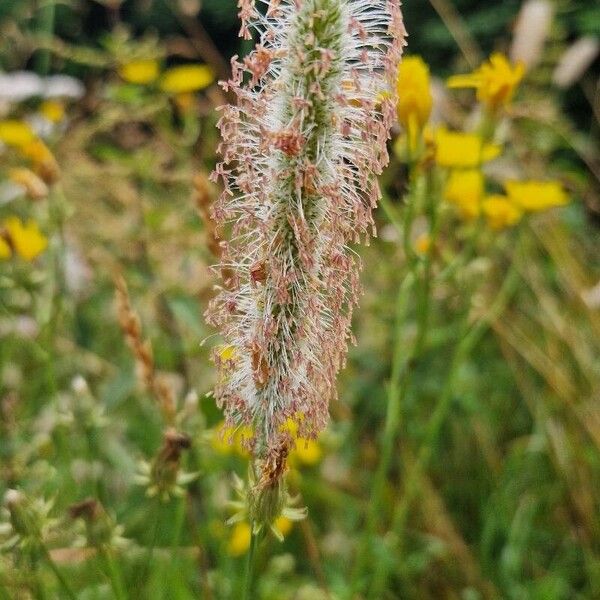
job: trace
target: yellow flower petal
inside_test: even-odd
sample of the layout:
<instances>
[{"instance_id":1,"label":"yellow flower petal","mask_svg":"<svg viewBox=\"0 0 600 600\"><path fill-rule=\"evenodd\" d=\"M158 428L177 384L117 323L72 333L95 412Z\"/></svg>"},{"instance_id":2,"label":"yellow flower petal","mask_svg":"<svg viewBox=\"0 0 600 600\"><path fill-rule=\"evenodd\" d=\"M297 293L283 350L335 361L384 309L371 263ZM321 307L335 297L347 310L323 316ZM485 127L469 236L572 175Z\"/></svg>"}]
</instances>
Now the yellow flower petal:
<instances>
[{"instance_id":1,"label":"yellow flower petal","mask_svg":"<svg viewBox=\"0 0 600 600\"><path fill-rule=\"evenodd\" d=\"M225 421L223 421L212 431L211 442L212 448L217 452L224 455L231 454L233 450L233 445L234 429L226 426Z\"/></svg>"},{"instance_id":2,"label":"yellow flower petal","mask_svg":"<svg viewBox=\"0 0 600 600\"><path fill-rule=\"evenodd\" d=\"M39 111L46 119L52 123L57 123L61 122L64 118L65 114L65 107L63 103L57 100L45 100L41 105Z\"/></svg>"},{"instance_id":3,"label":"yellow flower petal","mask_svg":"<svg viewBox=\"0 0 600 600\"><path fill-rule=\"evenodd\" d=\"M1 236L0 238L0 259L6 259L11 257L12 253L12 251L10 246Z\"/></svg>"},{"instance_id":4,"label":"yellow flower petal","mask_svg":"<svg viewBox=\"0 0 600 600\"><path fill-rule=\"evenodd\" d=\"M155 81L159 75L159 63L155 60L150 59L146 60L134 60L121 65L118 70L120 76L125 82L141 85L146 85Z\"/></svg>"},{"instance_id":5,"label":"yellow flower petal","mask_svg":"<svg viewBox=\"0 0 600 600\"><path fill-rule=\"evenodd\" d=\"M50 150L42 140L34 139L33 140L21 146L19 150L23 157L28 159L32 163L34 171L43 179L45 183L50 184L54 183L59 177L60 169L54 156Z\"/></svg>"},{"instance_id":6,"label":"yellow flower petal","mask_svg":"<svg viewBox=\"0 0 600 600\"><path fill-rule=\"evenodd\" d=\"M460 75L455 75L450 77L447 82L447 86L454 89L459 88L478 88L481 84L481 76L474 74L462 74Z\"/></svg>"},{"instance_id":7,"label":"yellow flower petal","mask_svg":"<svg viewBox=\"0 0 600 600\"><path fill-rule=\"evenodd\" d=\"M415 137L428 121L431 114L433 102L431 91L429 67L419 56L409 56L402 59L399 67L397 80L398 102L397 110L400 123L408 130L412 146Z\"/></svg>"},{"instance_id":8,"label":"yellow flower petal","mask_svg":"<svg viewBox=\"0 0 600 600\"><path fill-rule=\"evenodd\" d=\"M25 189L28 195L34 200L40 200L47 197L49 191L47 186L44 181L33 172L26 168L16 168L10 170L8 174L10 180Z\"/></svg>"},{"instance_id":9,"label":"yellow flower petal","mask_svg":"<svg viewBox=\"0 0 600 600\"><path fill-rule=\"evenodd\" d=\"M452 172L446 185L444 196L446 200L456 206L460 214L464 219L469 220L475 219L480 215L481 209L481 202L484 191L484 178L482 172L477 169L470 169L466 170L458 170Z\"/></svg>"},{"instance_id":10,"label":"yellow flower petal","mask_svg":"<svg viewBox=\"0 0 600 600\"><path fill-rule=\"evenodd\" d=\"M283 537L286 537L291 531L293 527L293 521L283 516L279 516L274 523L275 528L279 530Z\"/></svg>"},{"instance_id":11,"label":"yellow flower petal","mask_svg":"<svg viewBox=\"0 0 600 600\"><path fill-rule=\"evenodd\" d=\"M569 198L565 192L561 184L557 182L531 181L508 181L505 185L506 192L511 201L523 210L529 212L537 212L564 205L569 202Z\"/></svg>"},{"instance_id":12,"label":"yellow flower petal","mask_svg":"<svg viewBox=\"0 0 600 600\"><path fill-rule=\"evenodd\" d=\"M252 427L245 425L236 428L234 435L234 447L239 456L246 458L250 456L250 453L246 446L249 440L253 439L254 433Z\"/></svg>"},{"instance_id":13,"label":"yellow flower petal","mask_svg":"<svg viewBox=\"0 0 600 600\"><path fill-rule=\"evenodd\" d=\"M35 139L35 134L29 125L23 121L13 120L4 120L0 122L0 141L7 145L15 147L21 147L31 142Z\"/></svg>"},{"instance_id":14,"label":"yellow flower petal","mask_svg":"<svg viewBox=\"0 0 600 600\"><path fill-rule=\"evenodd\" d=\"M473 74L453 76L448 81L448 86L452 88L476 88L478 100L491 109L495 110L511 102L517 88L525 75L525 66L520 62L514 65L501 53L494 53L486 63L482 64Z\"/></svg>"},{"instance_id":15,"label":"yellow flower petal","mask_svg":"<svg viewBox=\"0 0 600 600\"><path fill-rule=\"evenodd\" d=\"M231 536L228 542L227 549L228 554L234 557L239 557L246 553L250 547L252 531L250 525L244 521L234 524Z\"/></svg>"},{"instance_id":16,"label":"yellow flower petal","mask_svg":"<svg viewBox=\"0 0 600 600\"><path fill-rule=\"evenodd\" d=\"M4 225L15 252L27 261L31 261L38 257L46 248L48 243L47 239L40 231L37 224L33 221L29 221L24 225L18 217L9 217L4 221Z\"/></svg>"},{"instance_id":17,"label":"yellow flower petal","mask_svg":"<svg viewBox=\"0 0 600 600\"><path fill-rule=\"evenodd\" d=\"M317 441L303 438L298 438L296 441L295 447L291 454L291 458L297 460L304 465L313 466L319 463L322 457L322 449Z\"/></svg>"},{"instance_id":18,"label":"yellow flower petal","mask_svg":"<svg viewBox=\"0 0 600 600\"><path fill-rule=\"evenodd\" d=\"M486 198L482 203L482 209L483 213L486 217L489 226L493 229L498 230L506 228L514 225L520 221L522 217L522 211L510 201L508 197L501 195L493 195Z\"/></svg>"},{"instance_id":19,"label":"yellow flower petal","mask_svg":"<svg viewBox=\"0 0 600 600\"><path fill-rule=\"evenodd\" d=\"M439 166L451 168L472 168L480 166L482 163L493 159L500 155L502 148L495 145L484 145L481 137L477 135L473 134L458 132L451 132L443 128L441 128L436 131L435 137L436 155L436 161Z\"/></svg>"},{"instance_id":20,"label":"yellow flower petal","mask_svg":"<svg viewBox=\"0 0 600 600\"><path fill-rule=\"evenodd\" d=\"M178 94L197 91L205 88L209 86L213 83L215 78L213 70L208 65L200 64L195 65L186 65L170 68L163 75L160 82L160 89L169 94Z\"/></svg>"}]
</instances>

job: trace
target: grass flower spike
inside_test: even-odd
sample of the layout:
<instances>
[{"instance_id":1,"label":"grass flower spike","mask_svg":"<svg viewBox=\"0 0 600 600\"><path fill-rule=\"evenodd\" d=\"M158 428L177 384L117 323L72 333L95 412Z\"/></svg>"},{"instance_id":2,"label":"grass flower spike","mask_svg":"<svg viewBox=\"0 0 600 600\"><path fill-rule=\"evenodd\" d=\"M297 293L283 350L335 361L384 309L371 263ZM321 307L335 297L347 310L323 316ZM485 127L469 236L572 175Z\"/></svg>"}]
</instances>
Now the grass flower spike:
<instances>
[{"instance_id":1,"label":"grass flower spike","mask_svg":"<svg viewBox=\"0 0 600 600\"><path fill-rule=\"evenodd\" d=\"M233 273L209 310L210 321L221 328L227 344L236 348L234 361L215 360L222 370L216 392L230 425L251 424L255 432L254 454L267 465L281 465L287 456L282 426L289 417L297 420L301 437L315 438L328 420L328 402L334 393L336 375L345 358L351 315L359 290L356 260L347 245L367 236L373 228L372 211L380 197L377 176L388 162L386 144L396 113L396 76L405 34L398 0L269 0L260 12L251 0L241 1L242 33L246 38L254 27L261 37L254 51L242 63L232 60L233 78L223 86L237 97L237 104L224 107L221 122L223 161L212 176L223 180L227 189L214 209L220 225L232 224L232 234L218 271ZM270 473L278 479L281 468Z\"/></svg>"}]
</instances>

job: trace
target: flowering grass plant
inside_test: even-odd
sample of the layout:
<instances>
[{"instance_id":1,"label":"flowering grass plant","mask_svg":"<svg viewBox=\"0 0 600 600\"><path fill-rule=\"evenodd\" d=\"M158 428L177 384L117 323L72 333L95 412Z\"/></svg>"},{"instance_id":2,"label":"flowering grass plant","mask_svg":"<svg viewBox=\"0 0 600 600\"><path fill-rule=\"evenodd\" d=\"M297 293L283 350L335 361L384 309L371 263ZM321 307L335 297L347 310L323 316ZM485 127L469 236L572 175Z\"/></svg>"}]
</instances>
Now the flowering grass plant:
<instances>
[{"instance_id":1,"label":"flowering grass plant","mask_svg":"<svg viewBox=\"0 0 600 600\"><path fill-rule=\"evenodd\" d=\"M222 1L162 3L156 31L139 23L131 2L76 3L46 2L28 12L23 3L0 4L0 29L9 41L0 54L0 198L0 600L34 598L262 600L594 599L600 586L600 439L597 400L600 389L600 257L598 249L598 115L583 101L595 90L594 35L573 44L565 37L570 15L548 0L528 0L510 18L516 38L480 39L461 2L433 2L454 37L457 53L436 61L440 32L419 29L418 0L401 7L414 32L407 39L398 0L240 0L237 12ZM87 42L89 15L103 15L102 36ZM216 27L231 28L232 39L220 39ZM494 19L514 9L495 6Z\"/></svg>"}]
</instances>

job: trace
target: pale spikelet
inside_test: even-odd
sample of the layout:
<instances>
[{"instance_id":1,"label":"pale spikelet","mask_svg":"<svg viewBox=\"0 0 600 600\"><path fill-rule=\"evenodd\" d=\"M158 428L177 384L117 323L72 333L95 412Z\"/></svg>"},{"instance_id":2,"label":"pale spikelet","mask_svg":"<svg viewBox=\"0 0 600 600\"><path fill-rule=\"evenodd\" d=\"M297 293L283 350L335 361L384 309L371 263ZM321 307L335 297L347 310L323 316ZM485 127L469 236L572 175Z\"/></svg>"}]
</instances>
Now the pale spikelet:
<instances>
[{"instance_id":1,"label":"pale spikelet","mask_svg":"<svg viewBox=\"0 0 600 600\"><path fill-rule=\"evenodd\" d=\"M208 311L209 320L221 328L228 348L235 348L235 360L215 358L221 370L216 395L230 422L254 425L256 456L264 458L278 445L281 426L288 416L298 420L301 436L315 436L325 426L337 372L345 361L352 309L359 295L358 262L348 245L368 236L374 228L372 214L380 195L377 178L388 161L386 144L395 114L394 83L405 34L398 0L270 0L258 11L251 0L239 1L243 36L256 28L260 39L253 53L242 62L232 59L232 79L221 85L237 97L237 104L221 108L222 158L212 177L223 180L226 190L214 208L214 216L222 226L231 224L231 237L217 271L230 270L234 275Z\"/></svg>"},{"instance_id":2,"label":"pale spikelet","mask_svg":"<svg viewBox=\"0 0 600 600\"><path fill-rule=\"evenodd\" d=\"M126 282L120 274L114 278L116 291L117 312L120 326L135 359L138 372L141 382L156 399L162 414L167 423L172 423L175 417L175 396L173 391L163 378L156 373L151 343L143 338L140 320L132 307Z\"/></svg>"},{"instance_id":3,"label":"pale spikelet","mask_svg":"<svg viewBox=\"0 0 600 600\"><path fill-rule=\"evenodd\" d=\"M203 223L206 237L207 246L210 252L217 258L221 256L220 236L218 233L215 221L212 217L211 210L214 198L210 186L209 182L204 174L198 174L193 179L193 201L199 215Z\"/></svg>"},{"instance_id":4,"label":"pale spikelet","mask_svg":"<svg viewBox=\"0 0 600 600\"><path fill-rule=\"evenodd\" d=\"M556 86L563 88L567 88L578 82L600 53L600 41L596 38L591 36L587 36L579 39L568 48L561 58L553 74L553 81Z\"/></svg>"},{"instance_id":5,"label":"pale spikelet","mask_svg":"<svg viewBox=\"0 0 600 600\"><path fill-rule=\"evenodd\" d=\"M548 0L527 0L523 5L516 22L510 56L513 63L522 62L528 70L536 66L542 59L544 47L550 32L554 10L552 2Z\"/></svg>"}]
</instances>

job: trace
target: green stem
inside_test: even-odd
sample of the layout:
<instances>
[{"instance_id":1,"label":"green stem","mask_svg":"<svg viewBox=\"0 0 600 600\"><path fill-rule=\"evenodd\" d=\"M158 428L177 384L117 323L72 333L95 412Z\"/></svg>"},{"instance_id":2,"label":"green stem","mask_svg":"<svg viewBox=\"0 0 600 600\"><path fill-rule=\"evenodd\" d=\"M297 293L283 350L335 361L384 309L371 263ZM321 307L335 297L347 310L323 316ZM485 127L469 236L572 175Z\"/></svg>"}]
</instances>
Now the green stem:
<instances>
[{"instance_id":1,"label":"green stem","mask_svg":"<svg viewBox=\"0 0 600 600\"><path fill-rule=\"evenodd\" d=\"M415 356L420 356L426 344L429 326L431 309L431 303L433 256L430 248L426 253L423 263L423 276L421 288L421 297L418 306L418 331L414 353ZM438 209L440 196L439 189L434 174L429 172L427 176L427 186L426 190L427 206L427 211L430 223L430 237L431 247L434 246L438 236L440 226L438 217L439 211Z\"/></svg>"},{"instance_id":2,"label":"green stem","mask_svg":"<svg viewBox=\"0 0 600 600\"><path fill-rule=\"evenodd\" d=\"M433 455L442 428L451 408L456 380L464 361L476 347L491 325L503 312L515 293L519 279L515 259L494 302L487 314L469 329L468 324L468 313L465 320L465 333L457 347L442 391L437 404L429 422L426 432L415 462L409 473L404 494L395 511L392 526L398 546L397 550L401 553L407 519L411 507L419 491L419 484L423 473L427 468ZM387 582L388 572L388 561L381 561L376 569L370 596L372 598L381 598Z\"/></svg>"},{"instance_id":3,"label":"green stem","mask_svg":"<svg viewBox=\"0 0 600 600\"><path fill-rule=\"evenodd\" d=\"M142 585L148 581L148 579L154 554L154 550L158 539L158 535L160 518L160 507L161 509L160 499L157 497L156 499L152 522L153 522L153 529L151 541L146 554L145 565L142 571L143 576L141 579Z\"/></svg>"},{"instance_id":4,"label":"green stem","mask_svg":"<svg viewBox=\"0 0 600 600\"><path fill-rule=\"evenodd\" d=\"M126 600L128 597L123 580L121 569L117 565L113 557L110 549L101 549L99 551L105 565L116 600Z\"/></svg>"},{"instance_id":5,"label":"green stem","mask_svg":"<svg viewBox=\"0 0 600 600\"><path fill-rule=\"evenodd\" d=\"M53 35L55 22L56 11L55 0L43 0L40 4L39 10L40 14L39 21L39 32L45 37L49 38ZM39 51L36 62L36 69L38 74L44 76L48 74L50 68L51 54L49 49L43 49Z\"/></svg>"},{"instance_id":6,"label":"green stem","mask_svg":"<svg viewBox=\"0 0 600 600\"><path fill-rule=\"evenodd\" d=\"M42 555L47 564L50 568L63 589L65 593L70 600L76 600L76 596L61 572L58 568L56 564L52 559L47 549L43 545L42 550Z\"/></svg>"},{"instance_id":7,"label":"green stem","mask_svg":"<svg viewBox=\"0 0 600 600\"><path fill-rule=\"evenodd\" d=\"M415 279L414 273L410 272L405 278L399 289L396 303L395 330L395 337L396 343L394 347L391 376L388 386L388 398L382 444L381 459L374 477L372 490L367 517L366 530L359 548L353 579L353 588L356 592L360 584L359 580L362 576L371 555L369 545L376 533L381 520L386 479L391 465L396 437L400 425L402 402L406 385L406 378L402 376L408 372L407 367L410 361L411 355L399 342L402 338L402 329L410 295Z\"/></svg>"},{"instance_id":8,"label":"green stem","mask_svg":"<svg viewBox=\"0 0 600 600\"><path fill-rule=\"evenodd\" d=\"M244 580L244 584L242 600L249 600L252 596L253 580L256 556L256 550L258 542L258 535L253 532L251 534L251 539L250 548L247 557Z\"/></svg>"},{"instance_id":9,"label":"green stem","mask_svg":"<svg viewBox=\"0 0 600 600\"><path fill-rule=\"evenodd\" d=\"M176 580L181 571L179 567L180 559L179 550L184 521L185 522L187 499L183 496L178 503L175 519L175 523L171 545L173 556L172 562L168 567L167 580L169 577Z\"/></svg>"}]
</instances>

